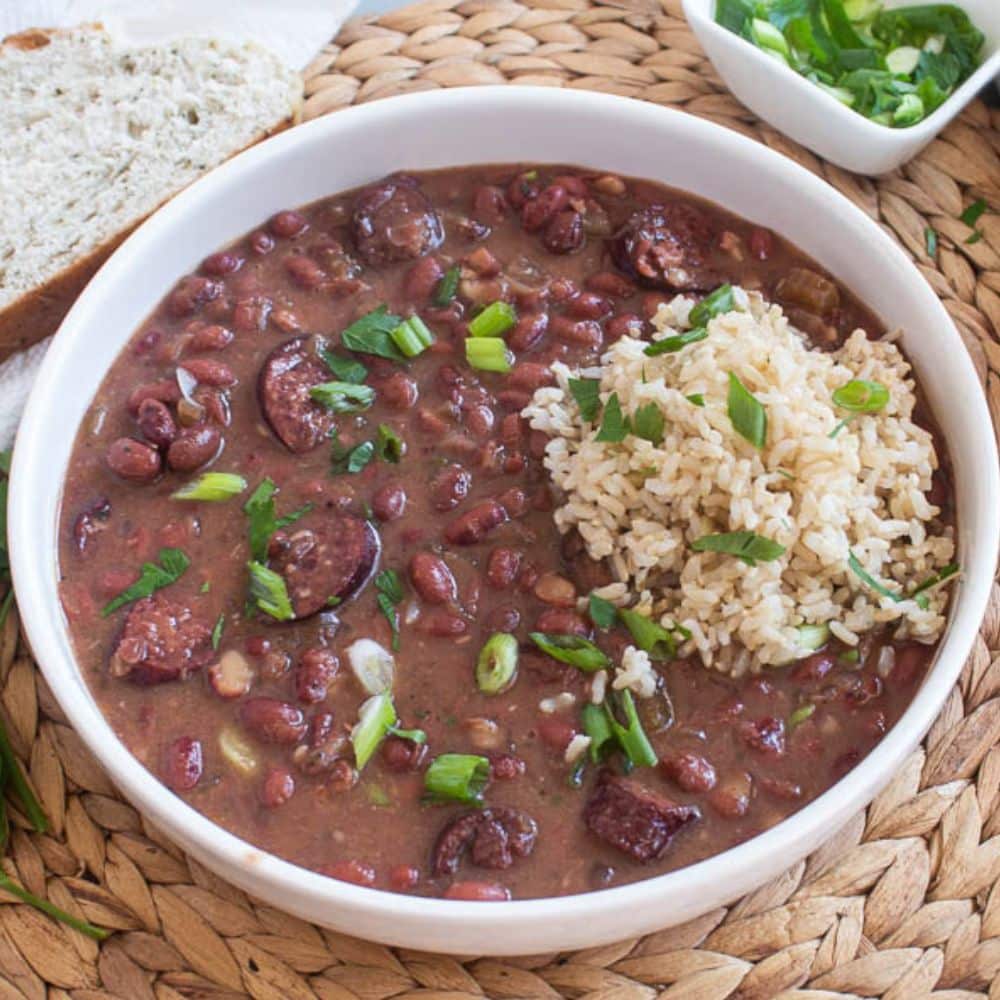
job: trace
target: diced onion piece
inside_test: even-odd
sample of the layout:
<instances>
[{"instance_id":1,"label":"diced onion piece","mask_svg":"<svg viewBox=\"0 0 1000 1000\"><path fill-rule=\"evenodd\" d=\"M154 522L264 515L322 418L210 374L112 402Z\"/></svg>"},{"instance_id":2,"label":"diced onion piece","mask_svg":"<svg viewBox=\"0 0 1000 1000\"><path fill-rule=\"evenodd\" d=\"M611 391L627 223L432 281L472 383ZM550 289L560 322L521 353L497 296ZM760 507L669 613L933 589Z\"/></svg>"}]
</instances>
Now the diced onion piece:
<instances>
[{"instance_id":1,"label":"diced onion piece","mask_svg":"<svg viewBox=\"0 0 1000 1000\"><path fill-rule=\"evenodd\" d=\"M227 726L220 731L218 739L219 748L223 756L230 765L244 776L250 776L256 773L260 763L251 744L233 727Z\"/></svg>"},{"instance_id":2,"label":"diced onion piece","mask_svg":"<svg viewBox=\"0 0 1000 1000\"><path fill-rule=\"evenodd\" d=\"M465 342L466 354L466 360L471 367L478 370L507 373L511 370L513 363L513 355L502 338L481 336L467 338Z\"/></svg>"},{"instance_id":3,"label":"diced onion piece","mask_svg":"<svg viewBox=\"0 0 1000 1000\"><path fill-rule=\"evenodd\" d=\"M346 653L353 673L365 691L372 696L391 691L394 682L395 662L392 654L372 639L364 638L357 640L347 648Z\"/></svg>"}]
</instances>

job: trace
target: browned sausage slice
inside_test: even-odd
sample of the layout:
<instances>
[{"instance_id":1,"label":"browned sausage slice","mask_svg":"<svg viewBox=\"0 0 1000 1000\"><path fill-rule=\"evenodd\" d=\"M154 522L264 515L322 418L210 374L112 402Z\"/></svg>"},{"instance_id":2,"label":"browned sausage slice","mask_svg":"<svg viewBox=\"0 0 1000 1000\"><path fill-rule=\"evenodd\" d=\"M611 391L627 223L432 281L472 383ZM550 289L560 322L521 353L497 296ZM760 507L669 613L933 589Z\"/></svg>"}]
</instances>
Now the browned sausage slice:
<instances>
[{"instance_id":1,"label":"browned sausage slice","mask_svg":"<svg viewBox=\"0 0 1000 1000\"><path fill-rule=\"evenodd\" d=\"M435 875L454 874L458 869L467 850L474 864L481 867L497 870L509 868L517 858L530 855L534 847L538 831L535 821L525 813L514 808L499 807L484 809L462 815L448 823L441 832L435 845L432 862Z\"/></svg>"},{"instance_id":2,"label":"browned sausage slice","mask_svg":"<svg viewBox=\"0 0 1000 1000\"><path fill-rule=\"evenodd\" d=\"M135 603L128 614L108 666L112 676L127 679L135 683L146 685L182 679L205 665L213 656L210 627L195 617L189 608L173 602L156 593Z\"/></svg>"},{"instance_id":3,"label":"browned sausage slice","mask_svg":"<svg viewBox=\"0 0 1000 1000\"><path fill-rule=\"evenodd\" d=\"M642 863L647 863L661 856L676 833L684 827L700 818L700 812L696 806L679 804L667 797L633 780L621 777L605 775L587 803L584 812L584 819L589 829L603 840Z\"/></svg>"},{"instance_id":4,"label":"browned sausage slice","mask_svg":"<svg viewBox=\"0 0 1000 1000\"><path fill-rule=\"evenodd\" d=\"M720 276L707 262L715 236L711 222L700 210L679 201L666 204L653 204L634 213L608 244L613 261L619 269L642 285L679 291L692 290L708 290L720 283Z\"/></svg>"},{"instance_id":5,"label":"browned sausage slice","mask_svg":"<svg viewBox=\"0 0 1000 1000\"><path fill-rule=\"evenodd\" d=\"M361 191L355 202L352 223L352 233L356 248L367 264L376 266L393 262L418 258L437 248L443 242L444 234L440 218L413 178L401 176L386 179Z\"/></svg>"},{"instance_id":6,"label":"browned sausage slice","mask_svg":"<svg viewBox=\"0 0 1000 1000\"><path fill-rule=\"evenodd\" d=\"M334 378L321 358L317 356L309 338L302 337L290 340L273 350L267 357L261 369L258 384L258 396L265 418L278 438L294 453L303 453L310 450L328 437L334 425L334 415L310 397L310 389L316 385L330 381Z\"/></svg>"},{"instance_id":7,"label":"browned sausage slice","mask_svg":"<svg viewBox=\"0 0 1000 1000\"><path fill-rule=\"evenodd\" d=\"M325 515L320 519L313 519L308 527L295 527L287 532L279 531L272 536L269 547L270 567L284 578L296 619L303 619L331 606L352 597L367 580L375 564L380 548L378 535L370 523L356 516L343 514Z\"/></svg>"}]
</instances>

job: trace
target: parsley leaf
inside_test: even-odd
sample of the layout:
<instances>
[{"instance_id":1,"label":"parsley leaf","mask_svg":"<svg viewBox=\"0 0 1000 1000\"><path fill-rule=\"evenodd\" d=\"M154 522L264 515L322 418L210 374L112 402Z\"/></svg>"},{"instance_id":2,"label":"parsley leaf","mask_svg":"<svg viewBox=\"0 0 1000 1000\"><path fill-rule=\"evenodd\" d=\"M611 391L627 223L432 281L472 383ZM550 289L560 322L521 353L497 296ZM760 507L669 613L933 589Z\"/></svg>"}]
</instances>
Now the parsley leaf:
<instances>
[{"instance_id":1,"label":"parsley leaf","mask_svg":"<svg viewBox=\"0 0 1000 1000\"><path fill-rule=\"evenodd\" d=\"M629 434L630 427L628 419L623 415L619 398L617 393L612 393L605 406L602 423L594 440L604 442L621 442Z\"/></svg>"},{"instance_id":2,"label":"parsley leaf","mask_svg":"<svg viewBox=\"0 0 1000 1000\"><path fill-rule=\"evenodd\" d=\"M149 596L156 591L176 582L190 566L190 560L184 552L176 548L162 548L158 555L159 563L144 563L141 570L140 578L102 608L101 617L106 617L122 606Z\"/></svg>"},{"instance_id":3,"label":"parsley leaf","mask_svg":"<svg viewBox=\"0 0 1000 1000\"><path fill-rule=\"evenodd\" d=\"M692 550L698 552L708 551L735 556L749 566L755 566L757 561L771 561L778 558L786 551L783 545L749 531L732 532L703 536L690 543Z\"/></svg>"},{"instance_id":4,"label":"parsley leaf","mask_svg":"<svg viewBox=\"0 0 1000 1000\"><path fill-rule=\"evenodd\" d=\"M343 357L326 350L321 350L320 355L327 366L340 382L358 384L363 383L368 373L366 366L355 360Z\"/></svg>"},{"instance_id":5,"label":"parsley leaf","mask_svg":"<svg viewBox=\"0 0 1000 1000\"><path fill-rule=\"evenodd\" d=\"M614 626L618 613L614 604L592 593L589 597L588 606L588 614L594 624L602 630L607 630Z\"/></svg>"},{"instance_id":6,"label":"parsley leaf","mask_svg":"<svg viewBox=\"0 0 1000 1000\"><path fill-rule=\"evenodd\" d=\"M568 382L570 392L577 404L584 421L594 423L601 407L599 393L600 383L599 379L581 378L571 378Z\"/></svg>"},{"instance_id":7,"label":"parsley leaf","mask_svg":"<svg viewBox=\"0 0 1000 1000\"><path fill-rule=\"evenodd\" d=\"M397 605L403 600L404 594L403 586L398 574L395 570L387 569L382 571L375 577L374 584L377 594L376 600L381 611L389 623L392 633L392 649L398 652L400 644L399 619Z\"/></svg>"},{"instance_id":8,"label":"parsley leaf","mask_svg":"<svg viewBox=\"0 0 1000 1000\"><path fill-rule=\"evenodd\" d=\"M403 441L389 425L380 423L377 434L376 450L379 458L386 462L397 464L401 461L406 449Z\"/></svg>"},{"instance_id":9,"label":"parsley leaf","mask_svg":"<svg viewBox=\"0 0 1000 1000\"><path fill-rule=\"evenodd\" d=\"M332 443L332 474L356 474L363 470L371 461L375 454L375 444L371 441L364 441L353 447L341 444L335 437Z\"/></svg>"},{"instance_id":10,"label":"parsley leaf","mask_svg":"<svg viewBox=\"0 0 1000 1000\"><path fill-rule=\"evenodd\" d=\"M661 444L664 438L665 418L663 413L657 404L651 402L638 408L633 415L632 422L633 431L635 435L648 441L655 445Z\"/></svg>"},{"instance_id":11,"label":"parsley leaf","mask_svg":"<svg viewBox=\"0 0 1000 1000\"><path fill-rule=\"evenodd\" d=\"M248 533L251 555L254 560L261 563L266 562L268 543L276 530L286 527L300 519L312 509L312 504L308 503L301 508L281 518L277 518L274 498L278 491L273 481L268 477L261 482L244 505L243 509L249 519Z\"/></svg>"},{"instance_id":12,"label":"parsley leaf","mask_svg":"<svg viewBox=\"0 0 1000 1000\"><path fill-rule=\"evenodd\" d=\"M698 327L679 334L670 336L651 343L643 350L646 356L653 357L668 353L675 353L687 346L707 338L708 334L704 327Z\"/></svg>"},{"instance_id":13,"label":"parsley leaf","mask_svg":"<svg viewBox=\"0 0 1000 1000\"><path fill-rule=\"evenodd\" d=\"M211 642L213 650L218 650L220 644L225 623L225 615L220 613L211 633Z\"/></svg>"},{"instance_id":14,"label":"parsley leaf","mask_svg":"<svg viewBox=\"0 0 1000 1000\"><path fill-rule=\"evenodd\" d=\"M370 354L403 363L406 359L391 337L391 333L402 321L401 317L388 312L387 307L383 304L373 311L361 317L348 327L341 334L341 341L346 348L355 352Z\"/></svg>"}]
</instances>

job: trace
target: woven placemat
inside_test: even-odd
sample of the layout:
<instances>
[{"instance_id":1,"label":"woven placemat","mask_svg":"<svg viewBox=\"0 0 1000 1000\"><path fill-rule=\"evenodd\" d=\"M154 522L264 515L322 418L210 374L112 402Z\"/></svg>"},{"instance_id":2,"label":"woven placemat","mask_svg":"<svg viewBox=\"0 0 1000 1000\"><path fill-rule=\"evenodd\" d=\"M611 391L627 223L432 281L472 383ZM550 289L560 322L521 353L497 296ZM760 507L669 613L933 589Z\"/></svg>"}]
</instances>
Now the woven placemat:
<instances>
[{"instance_id":1,"label":"woven placemat","mask_svg":"<svg viewBox=\"0 0 1000 1000\"><path fill-rule=\"evenodd\" d=\"M971 658L922 749L912 755L886 791L821 850L741 902L660 934L574 954L461 961L366 943L305 924L245 896L187 858L122 801L62 716L19 637L16 615L10 615L0 636L0 704L14 743L52 822L52 834L38 836L16 812L5 870L34 892L117 933L101 946L0 895L0 914L0 999L232 1000L249 995L260 1000L340 1000L583 997L593 1000L658 997L685 1000L881 997L892 1000L1000 998L1000 589L996 589ZM678 0L601 4L580 0L429 1L380 18L350 22L307 71L306 118L392 94L449 86L511 82L605 90L682 108L732 127L787 154L837 187L901 242L955 318L987 388L995 421L1000 420L1000 112L977 102L919 157L897 173L872 182L823 163L757 120L728 94L684 24ZM978 197L991 207L977 225L983 237L973 244L959 214ZM939 234L936 259L927 254L927 228Z\"/></svg>"}]
</instances>

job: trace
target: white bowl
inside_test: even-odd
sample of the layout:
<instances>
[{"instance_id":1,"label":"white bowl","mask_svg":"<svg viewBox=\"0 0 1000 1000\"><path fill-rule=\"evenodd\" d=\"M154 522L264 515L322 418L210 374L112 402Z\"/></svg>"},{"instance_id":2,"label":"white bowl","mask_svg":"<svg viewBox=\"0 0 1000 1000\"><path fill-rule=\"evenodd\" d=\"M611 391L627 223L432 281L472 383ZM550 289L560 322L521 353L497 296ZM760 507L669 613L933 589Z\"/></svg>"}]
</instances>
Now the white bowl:
<instances>
[{"instance_id":1,"label":"white bowl","mask_svg":"<svg viewBox=\"0 0 1000 1000\"><path fill-rule=\"evenodd\" d=\"M353 108L290 130L238 156L186 190L139 228L96 275L62 325L38 375L16 442L9 513L11 555L23 625L49 685L70 721L125 795L160 828L206 866L260 898L302 917L354 935L398 945L467 954L515 954L584 947L646 933L697 916L762 884L817 846L875 795L926 731L958 675L986 607L998 544L998 464L987 406L962 342L942 306L901 250L862 212L806 170L754 141L691 116L612 96L546 89L482 88L417 94ZM962 582L956 586L951 624L931 673L898 725L848 777L790 819L740 847L682 870L624 887L570 897L493 904L423 899L360 888L311 873L257 849L220 829L173 794L132 757L101 713L77 668L59 602L56 555L59 497L75 431L108 367L166 290L208 253L228 243L279 209L309 202L392 172L512 160L577 164L655 179L697 193L782 234L819 260L893 325L905 329L905 343L951 447L957 481Z\"/></svg>"},{"instance_id":2,"label":"white bowl","mask_svg":"<svg viewBox=\"0 0 1000 1000\"><path fill-rule=\"evenodd\" d=\"M961 0L961 6L986 37L979 67L936 111L912 127L890 128L873 122L849 108L788 67L771 58L749 42L714 21L716 0L682 0L685 17L716 69L732 93L754 113L796 141L843 168L866 174L882 174L902 165L932 140L984 86L1000 74L1000 0ZM888 7L910 6L918 0L889 0Z\"/></svg>"}]
</instances>

